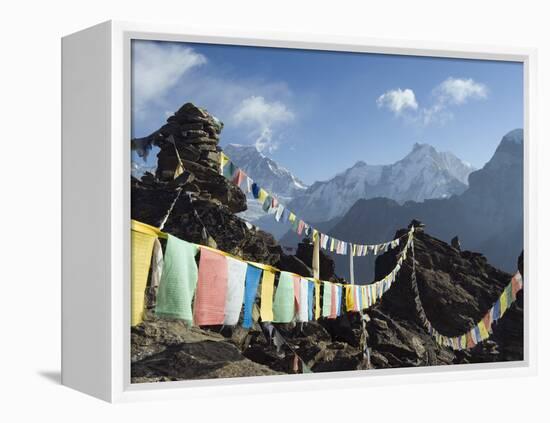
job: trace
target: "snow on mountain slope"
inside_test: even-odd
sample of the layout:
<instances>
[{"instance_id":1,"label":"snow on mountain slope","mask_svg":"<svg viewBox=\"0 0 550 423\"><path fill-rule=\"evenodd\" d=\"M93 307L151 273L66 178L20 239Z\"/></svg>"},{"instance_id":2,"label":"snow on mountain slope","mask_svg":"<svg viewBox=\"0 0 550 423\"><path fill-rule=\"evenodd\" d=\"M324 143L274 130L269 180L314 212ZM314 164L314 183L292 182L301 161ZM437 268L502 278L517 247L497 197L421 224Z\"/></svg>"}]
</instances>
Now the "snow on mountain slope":
<instances>
[{"instance_id":1,"label":"snow on mountain slope","mask_svg":"<svg viewBox=\"0 0 550 423\"><path fill-rule=\"evenodd\" d=\"M224 149L225 154L239 167L245 171L252 179L265 189L279 196L287 197L292 197L300 194L307 189L307 185L294 176L291 172L259 152L255 146L232 144L228 144Z\"/></svg>"},{"instance_id":2,"label":"snow on mountain slope","mask_svg":"<svg viewBox=\"0 0 550 423\"><path fill-rule=\"evenodd\" d=\"M264 155L253 146L233 144L229 144L223 148L226 155L239 167L259 185L271 193L275 194L281 203L288 204L294 197L302 194L308 187L289 171ZM248 210L240 214L245 220L256 224L266 214L262 209L261 204L249 194L247 197Z\"/></svg>"},{"instance_id":3,"label":"snow on mountain slope","mask_svg":"<svg viewBox=\"0 0 550 423\"><path fill-rule=\"evenodd\" d=\"M316 182L300 195L295 197L289 205L291 210L311 221L325 221L344 214L357 200L378 197L390 198L401 203L412 200L417 201L434 198L445 198L466 191L469 174L475 169L449 152L439 152L432 146L425 144L414 144L412 151L404 158L391 165L369 165L361 161L328 181Z\"/></svg>"}]
</instances>

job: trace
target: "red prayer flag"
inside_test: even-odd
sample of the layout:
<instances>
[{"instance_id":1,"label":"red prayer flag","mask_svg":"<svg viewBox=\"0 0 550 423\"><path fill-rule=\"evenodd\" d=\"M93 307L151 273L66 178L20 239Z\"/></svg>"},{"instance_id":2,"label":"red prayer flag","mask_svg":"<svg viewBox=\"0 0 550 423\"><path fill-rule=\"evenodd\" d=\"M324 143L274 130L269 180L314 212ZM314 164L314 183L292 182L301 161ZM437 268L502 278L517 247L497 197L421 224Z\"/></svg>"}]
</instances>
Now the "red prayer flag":
<instances>
[{"instance_id":1,"label":"red prayer flag","mask_svg":"<svg viewBox=\"0 0 550 423\"><path fill-rule=\"evenodd\" d=\"M512 284L512 299L515 300L518 292L522 289L522 285L521 280L520 281L521 276L518 271L513 277L511 282Z\"/></svg>"},{"instance_id":2,"label":"red prayer flag","mask_svg":"<svg viewBox=\"0 0 550 423\"><path fill-rule=\"evenodd\" d=\"M335 284L331 284L331 290L332 288L331 297L332 299L331 304L331 308L329 318L334 320L337 316L337 301L338 301L337 297L338 289L336 285Z\"/></svg>"},{"instance_id":3,"label":"red prayer flag","mask_svg":"<svg viewBox=\"0 0 550 423\"><path fill-rule=\"evenodd\" d=\"M227 269L227 261L225 256L219 253L209 250L205 248L201 248L197 286L194 304L194 316L195 324L199 325L221 325L224 321L225 303L226 299L228 274Z\"/></svg>"}]
</instances>

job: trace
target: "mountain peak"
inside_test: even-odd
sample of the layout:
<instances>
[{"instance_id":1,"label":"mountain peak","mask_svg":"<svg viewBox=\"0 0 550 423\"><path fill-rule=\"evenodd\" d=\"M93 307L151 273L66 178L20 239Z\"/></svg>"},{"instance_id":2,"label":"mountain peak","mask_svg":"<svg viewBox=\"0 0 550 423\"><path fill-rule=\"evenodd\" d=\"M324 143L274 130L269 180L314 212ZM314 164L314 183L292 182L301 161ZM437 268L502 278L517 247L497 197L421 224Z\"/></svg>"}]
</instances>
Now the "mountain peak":
<instances>
[{"instance_id":1,"label":"mountain peak","mask_svg":"<svg viewBox=\"0 0 550 423\"><path fill-rule=\"evenodd\" d=\"M522 128L518 128L513 130L512 130L505 135L504 136L501 142L502 143L511 143L520 145L523 144L524 132Z\"/></svg>"},{"instance_id":2,"label":"mountain peak","mask_svg":"<svg viewBox=\"0 0 550 423\"><path fill-rule=\"evenodd\" d=\"M263 154L253 145L245 145L232 143L225 146L224 150L227 155L237 166L241 168L253 179L263 187L279 197L291 197L308 188L304 183L285 168Z\"/></svg>"},{"instance_id":3,"label":"mountain peak","mask_svg":"<svg viewBox=\"0 0 550 423\"><path fill-rule=\"evenodd\" d=\"M412 152L422 151L426 152L430 152L435 151L437 150L431 145L426 143L421 143L415 142L413 145Z\"/></svg>"}]
</instances>

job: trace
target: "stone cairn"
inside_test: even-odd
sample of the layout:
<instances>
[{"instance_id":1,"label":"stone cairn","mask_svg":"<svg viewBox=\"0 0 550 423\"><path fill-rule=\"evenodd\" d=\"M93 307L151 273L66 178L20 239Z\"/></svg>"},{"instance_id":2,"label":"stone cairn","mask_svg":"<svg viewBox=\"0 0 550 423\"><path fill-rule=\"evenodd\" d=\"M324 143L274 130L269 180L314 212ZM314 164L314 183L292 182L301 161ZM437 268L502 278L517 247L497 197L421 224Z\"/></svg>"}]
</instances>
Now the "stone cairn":
<instances>
[{"instance_id":1,"label":"stone cairn","mask_svg":"<svg viewBox=\"0 0 550 423\"><path fill-rule=\"evenodd\" d=\"M223 127L223 123L203 109L198 107L191 103L186 103L173 115L168 118L166 123L155 135L155 142L161 150L157 155L158 161L156 177L161 180L173 180L179 163L178 156L183 160L194 162L202 166L218 171L220 162L220 149L218 145L220 133Z\"/></svg>"}]
</instances>

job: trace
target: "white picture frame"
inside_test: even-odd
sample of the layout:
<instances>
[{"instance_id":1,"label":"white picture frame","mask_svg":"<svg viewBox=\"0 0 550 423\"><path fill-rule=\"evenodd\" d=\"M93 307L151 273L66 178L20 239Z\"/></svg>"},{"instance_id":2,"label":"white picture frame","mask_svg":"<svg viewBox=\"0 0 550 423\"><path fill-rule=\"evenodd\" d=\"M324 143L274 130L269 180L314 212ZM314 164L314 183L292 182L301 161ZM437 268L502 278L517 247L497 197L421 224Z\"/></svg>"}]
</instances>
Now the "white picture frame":
<instances>
[{"instance_id":1,"label":"white picture frame","mask_svg":"<svg viewBox=\"0 0 550 423\"><path fill-rule=\"evenodd\" d=\"M537 280L535 246L537 214L535 158L537 145L534 122L536 115L536 50L525 48L451 44L445 43L297 34L233 32L195 28L121 22L107 22L62 38L62 45L62 303L62 384L110 402L152 400L212 395L323 389L327 386L349 388L370 385L436 382L444 380L469 380L481 378L533 375L536 371L536 340L535 336ZM525 313L525 361L415 368L209 380L198 380L132 385L130 381L130 88L130 41L137 39L325 50L509 61L522 62L524 66L524 158Z\"/></svg>"}]
</instances>

